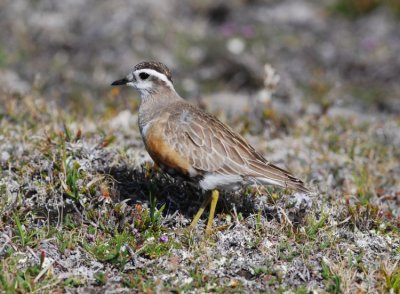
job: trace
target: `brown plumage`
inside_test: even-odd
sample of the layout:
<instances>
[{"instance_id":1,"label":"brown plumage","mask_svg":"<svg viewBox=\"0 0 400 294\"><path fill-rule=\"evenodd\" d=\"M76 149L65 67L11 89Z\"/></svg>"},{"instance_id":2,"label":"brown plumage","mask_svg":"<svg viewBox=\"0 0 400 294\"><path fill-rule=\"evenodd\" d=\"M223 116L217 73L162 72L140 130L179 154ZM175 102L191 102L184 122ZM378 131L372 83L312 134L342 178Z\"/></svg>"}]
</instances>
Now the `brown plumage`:
<instances>
[{"instance_id":1,"label":"brown plumage","mask_svg":"<svg viewBox=\"0 0 400 294\"><path fill-rule=\"evenodd\" d=\"M212 115L208 114L184 101L176 101L165 107L159 115L160 119L154 121L144 136L144 142L149 153L157 163L177 171L181 174L199 180L207 174L226 175L238 175L242 184L259 183L264 184L268 183L290 188L304 192L308 191L304 186L303 182L284 170L270 163L239 135ZM217 188L230 188L225 185L216 185L205 190ZM153 132L158 134L157 138L158 142L154 145ZM234 187L239 183L229 183ZM172 160L173 156L180 159ZM168 146L168 150L162 146Z\"/></svg>"},{"instance_id":2,"label":"brown plumage","mask_svg":"<svg viewBox=\"0 0 400 294\"><path fill-rule=\"evenodd\" d=\"M290 173L270 163L241 137L240 135L211 115L183 100L176 92L172 83L171 73L165 65L159 62L144 62L135 66L132 72L126 77L111 84L120 85L126 84L133 87L139 91L141 98L141 103L139 109L139 127L147 150L155 162L171 174L179 174L190 180L197 182L203 190L232 189L245 184L270 184L289 188L306 193L310 192L301 181ZM207 230L210 230L216 203L218 199L218 193L214 190ZM206 201L194 219L190 227L194 226L208 202Z\"/></svg>"}]
</instances>

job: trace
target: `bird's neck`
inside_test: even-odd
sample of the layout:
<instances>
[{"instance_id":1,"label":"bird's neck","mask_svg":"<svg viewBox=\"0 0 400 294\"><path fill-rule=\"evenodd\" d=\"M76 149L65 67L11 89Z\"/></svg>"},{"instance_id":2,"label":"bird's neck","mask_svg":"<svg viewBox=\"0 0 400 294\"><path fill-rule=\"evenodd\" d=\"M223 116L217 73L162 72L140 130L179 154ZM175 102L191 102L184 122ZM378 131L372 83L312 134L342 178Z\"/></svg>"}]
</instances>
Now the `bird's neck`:
<instances>
[{"instance_id":1,"label":"bird's neck","mask_svg":"<svg viewBox=\"0 0 400 294\"><path fill-rule=\"evenodd\" d=\"M139 125L141 128L145 126L149 122L158 116L163 110L167 106L173 103L182 99L174 90L166 91L165 90L161 93L157 91L147 92L141 92L140 94L141 98L141 102L139 107L138 116Z\"/></svg>"}]
</instances>

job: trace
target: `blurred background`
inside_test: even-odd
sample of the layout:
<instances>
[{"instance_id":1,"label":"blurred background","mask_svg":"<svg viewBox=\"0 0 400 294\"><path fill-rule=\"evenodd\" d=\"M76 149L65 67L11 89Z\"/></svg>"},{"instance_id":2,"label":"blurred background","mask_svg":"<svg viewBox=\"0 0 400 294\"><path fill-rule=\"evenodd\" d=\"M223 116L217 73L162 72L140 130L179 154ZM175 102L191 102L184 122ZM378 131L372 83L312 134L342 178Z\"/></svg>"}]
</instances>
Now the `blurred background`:
<instances>
[{"instance_id":1,"label":"blurred background","mask_svg":"<svg viewBox=\"0 0 400 294\"><path fill-rule=\"evenodd\" d=\"M119 99L119 94L109 86L111 82L126 75L133 66L142 60L160 60L172 69L175 86L183 97L202 103L213 111L215 105L235 111L256 97L264 86L265 64L271 64L280 78L273 101L284 110L319 113L337 106L363 111L374 111L400 114L400 25L400 2L396 0L347 0L283 1L279 0L187 1L183 6L182 1L127 1L71 0L61 1L39 0L1 0L0 5L0 92L20 95L35 94L84 114L103 113L109 105L116 113L134 103L128 99ZM123 89L124 95L136 96L134 91Z\"/></svg>"}]
</instances>

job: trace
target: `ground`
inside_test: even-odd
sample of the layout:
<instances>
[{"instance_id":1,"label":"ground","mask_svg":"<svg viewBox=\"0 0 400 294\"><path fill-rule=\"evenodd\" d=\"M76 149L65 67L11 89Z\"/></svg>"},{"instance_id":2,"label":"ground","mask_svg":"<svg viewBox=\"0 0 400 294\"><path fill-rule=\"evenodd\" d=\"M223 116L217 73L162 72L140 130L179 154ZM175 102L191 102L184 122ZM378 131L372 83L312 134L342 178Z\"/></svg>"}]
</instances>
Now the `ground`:
<instances>
[{"instance_id":1,"label":"ground","mask_svg":"<svg viewBox=\"0 0 400 294\"><path fill-rule=\"evenodd\" d=\"M56 4L45 1L3 1L0 5L2 30L0 37L0 287L5 293L46 292L90 293L109 292L170 292L201 293L208 292L365 293L400 292L400 112L398 78L400 41L398 37L399 9L396 1L353 1L233 1L229 6L208 1L194 1L185 7L173 0L167 5L153 1L131 4L127 2L64 1ZM210 237L204 234L206 214L194 232L184 231L206 195L191 184L170 177L154 167L143 146L137 125L138 98L132 89L116 89L109 86L111 82L124 76L135 63L147 59L157 59L172 67L175 86L181 95L215 115L238 131L266 158L302 178L313 191L311 196L271 187L246 187L234 193L222 192L214 225L217 229Z\"/></svg>"}]
</instances>

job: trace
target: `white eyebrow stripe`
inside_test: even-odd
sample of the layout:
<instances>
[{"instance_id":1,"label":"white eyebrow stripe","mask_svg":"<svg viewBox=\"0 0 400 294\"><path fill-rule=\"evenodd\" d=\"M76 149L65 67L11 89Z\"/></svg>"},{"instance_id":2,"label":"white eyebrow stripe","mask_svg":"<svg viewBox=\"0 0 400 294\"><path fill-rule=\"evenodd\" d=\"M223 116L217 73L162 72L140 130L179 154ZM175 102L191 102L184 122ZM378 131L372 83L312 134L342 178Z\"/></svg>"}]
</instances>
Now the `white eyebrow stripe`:
<instances>
[{"instance_id":1,"label":"white eyebrow stripe","mask_svg":"<svg viewBox=\"0 0 400 294\"><path fill-rule=\"evenodd\" d=\"M148 74L151 75L155 76L166 83L168 87L172 90L174 90L173 84L171 82L165 75L155 70L151 69L143 69L135 71L139 74L143 72Z\"/></svg>"}]
</instances>

